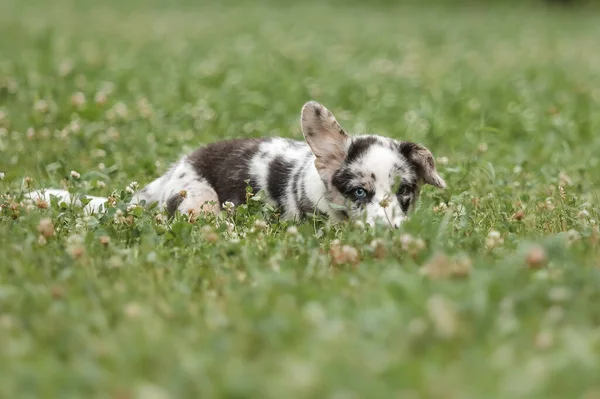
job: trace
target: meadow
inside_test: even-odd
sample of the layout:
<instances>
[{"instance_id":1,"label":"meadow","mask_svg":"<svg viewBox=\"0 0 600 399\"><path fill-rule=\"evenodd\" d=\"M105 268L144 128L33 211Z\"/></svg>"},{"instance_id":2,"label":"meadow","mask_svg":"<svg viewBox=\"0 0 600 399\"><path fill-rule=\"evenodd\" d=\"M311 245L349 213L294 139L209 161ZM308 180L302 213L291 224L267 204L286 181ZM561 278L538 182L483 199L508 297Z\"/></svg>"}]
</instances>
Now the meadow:
<instances>
[{"instance_id":1,"label":"meadow","mask_svg":"<svg viewBox=\"0 0 600 399\"><path fill-rule=\"evenodd\" d=\"M600 186L600 13L592 8L570 9L534 4L481 3L453 6L446 3L291 2L91 1L3 0L0 9L0 398L332 398L600 398ZM278 220L278 213L255 196L235 211L191 222L182 214L171 220L156 209L127 208L132 191L162 174L171 162L205 142L238 137L281 136L302 139L298 115L304 101L318 100L332 110L349 133L375 133L422 143L431 149L449 189L424 188L418 210L401 229L371 228L358 221L335 225L314 218L297 224ZM57 203L25 203L23 193L42 187L62 187L94 195L112 196L114 206L104 215L85 216L80 209Z\"/></svg>"}]
</instances>

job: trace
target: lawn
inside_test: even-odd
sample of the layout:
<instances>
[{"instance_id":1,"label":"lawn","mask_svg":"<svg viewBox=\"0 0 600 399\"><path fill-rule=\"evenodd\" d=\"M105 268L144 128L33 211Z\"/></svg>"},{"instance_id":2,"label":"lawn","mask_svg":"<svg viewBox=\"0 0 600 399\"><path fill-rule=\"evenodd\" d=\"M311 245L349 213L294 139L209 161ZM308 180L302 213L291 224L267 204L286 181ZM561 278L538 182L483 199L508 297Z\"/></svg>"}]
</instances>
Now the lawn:
<instances>
[{"instance_id":1,"label":"lawn","mask_svg":"<svg viewBox=\"0 0 600 399\"><path fill-rule=\"evenodd\" d=\"M226 2L161 1L3 0L0 7L0 398L243 398L600 398L600 133L600 15L599 11L485 3L467 6L354 2ZM400 230L369 228L360 222L331 225L322 219L295 223L278 221L277 212L255 198L237 211L190 223L182 214L171 220L157 210L127 209L132 181L144 185L160 175L178 157L204 143L234 137L282 136L301 139L299 113L304 101L316 99L332 110L349 133L372 132L422 143L433 151L449 189L424 188L418 211ZM84 216L80 209L53 204L25 204L22 194L36 188L61 186L95 195L115 195L116 206L103 216Z\"/></svg>"}]
</instances>

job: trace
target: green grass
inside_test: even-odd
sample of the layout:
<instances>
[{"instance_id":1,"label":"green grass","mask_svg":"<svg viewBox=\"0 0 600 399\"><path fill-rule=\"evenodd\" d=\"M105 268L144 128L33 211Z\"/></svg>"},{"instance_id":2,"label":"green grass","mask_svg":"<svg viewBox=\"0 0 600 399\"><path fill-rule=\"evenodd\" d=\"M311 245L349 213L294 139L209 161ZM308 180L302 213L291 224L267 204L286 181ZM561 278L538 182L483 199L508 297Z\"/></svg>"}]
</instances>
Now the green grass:
<instances>
[{"instance_id":1,"label":"green grass","mask_svg":"<svg viewBox=\"0 0 600 399\"><path fill-rule=\"evenodd\" d=\"M0 170L3 174L0 224L0 398L62 397L152 398L209 397L336 398L597 398L600 393L600 256L598 241L600 165L600 91L599 14L593 10L554 10L543 7L404 5L276 3L218 6L182 0L167 5L159 2L7 1L0 3ZM159 176L180 154L208 142L224 138L279 135L300 139L299 112L303 102L318 99L335 113L346 130L357 133L372 132L423 143L433 151L449 187L446 191L425 188L418 212L399 232L348 224L333 226L313 219L297 226L277 221L277 213L255 200L233 214L189 224L184 217L161 221L156 211L126 210L127 186L132 180L144 184ZM63 186L96 195L117 194L119 211L97 219L55 204L43 210L19 203L28 188ZM547 258L547 264L532 264L536 250Z\"/></svg>"}]
</instances>

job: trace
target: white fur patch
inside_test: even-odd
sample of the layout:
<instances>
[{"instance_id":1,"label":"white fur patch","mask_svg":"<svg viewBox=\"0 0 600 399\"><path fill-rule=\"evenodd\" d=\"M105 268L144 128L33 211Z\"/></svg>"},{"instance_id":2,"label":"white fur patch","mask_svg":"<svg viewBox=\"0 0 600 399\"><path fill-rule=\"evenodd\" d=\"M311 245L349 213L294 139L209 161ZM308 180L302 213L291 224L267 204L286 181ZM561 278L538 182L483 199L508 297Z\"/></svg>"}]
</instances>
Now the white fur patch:
<instances>
[{"instance_id":1,"label":"white fur patch","mask_svg":"<svg viewBox=\"0 0 600 399\"><path fill-rule=\"evenodd\" d=\"M270 165L278 156L286 163L291 164L291 169L287 183L283 190L285 191L283 200L285 209L284 218L293 219L299 218L301 212L295 200L295 195L293 191L292 179L301 169L305 167L307 161L314 163L314 156L308 158L311 154L310 149L305 143L297 142L286 139L279 138L275 138L260 144L259 150L252 158L250 162L250 174L260 187L269 188L269 177L272 172ZM267 202L272 205L276 205L276 200L268 195Z\"/></svg>"},{"instance_id":2,"label":"white fur patch","mask_svg":"<svg viewBox=\"0 0 600 399\"><path fill-rule=\"evenodd\" d=\"M34 191L25 195L25 197L34 200L40 199L50 203L52 197L56 197L60 203L64 202L68 205L82 207L83 203L81 201L82 194L72 194L65 190L57 189L49 189L43 190ZM88 215L99 213L106 209L105 203L106 205L107 198L85 195L86 199L90 201L83 208L84 213Z\"/></svg>"},{"instance_id":3,"label":"white fur patch","mask_svg":"<svg viewBox=\"0 0 600 399\"><path fill-rule=\"evenodd\" d=\"M378 145L372 145L363 156L353 163L352 168L356 172L361 173L370 177L374 176L372 187L374 194L372 200L366 205L366 214L367 222L371 224L379 222L393 226L398 227L407 216L403 211L397 198L396 194L393 190L397 188L398 178L414 181L415 177L405 160L395 151L386 146Z\"/></svg>"}]
</instances>

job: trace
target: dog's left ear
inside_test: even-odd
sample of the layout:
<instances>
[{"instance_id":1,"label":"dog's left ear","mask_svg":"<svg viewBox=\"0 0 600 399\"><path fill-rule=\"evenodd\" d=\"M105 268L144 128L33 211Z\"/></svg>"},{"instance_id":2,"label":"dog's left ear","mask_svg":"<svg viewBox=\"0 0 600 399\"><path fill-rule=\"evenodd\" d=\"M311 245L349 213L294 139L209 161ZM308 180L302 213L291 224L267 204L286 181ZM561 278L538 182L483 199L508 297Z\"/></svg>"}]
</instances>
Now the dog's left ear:
<instances>
[{"instance_id":1,"label":"dog's left ear","mask_svg":"<svg viewBox=\"0 0 600 399\"><path fill-rule=\"evenodd\" d=\"M439 188L444 189L446 188L446 184L443 178L437 172L433 155L427 148L419 144L408 142L402 142L400 145L400 152L411 162L416 166L418 178L426 183Z\"/></svg>"},{"instance_id":2,"label":"dog's left ear","mask_svg":"<svg viewBox=\"0 0 600 399\"><path fill-rule=\"evenodd\" d=\"M306 141L316 157L315 165L321 177L324 181L328 181L336 170L341 166L345 159L352 139L347 135L334 116L327 108L315 101L310 101L303 106L301 114L301 124L303 133Z\"/></svg>"}]
</instances>

